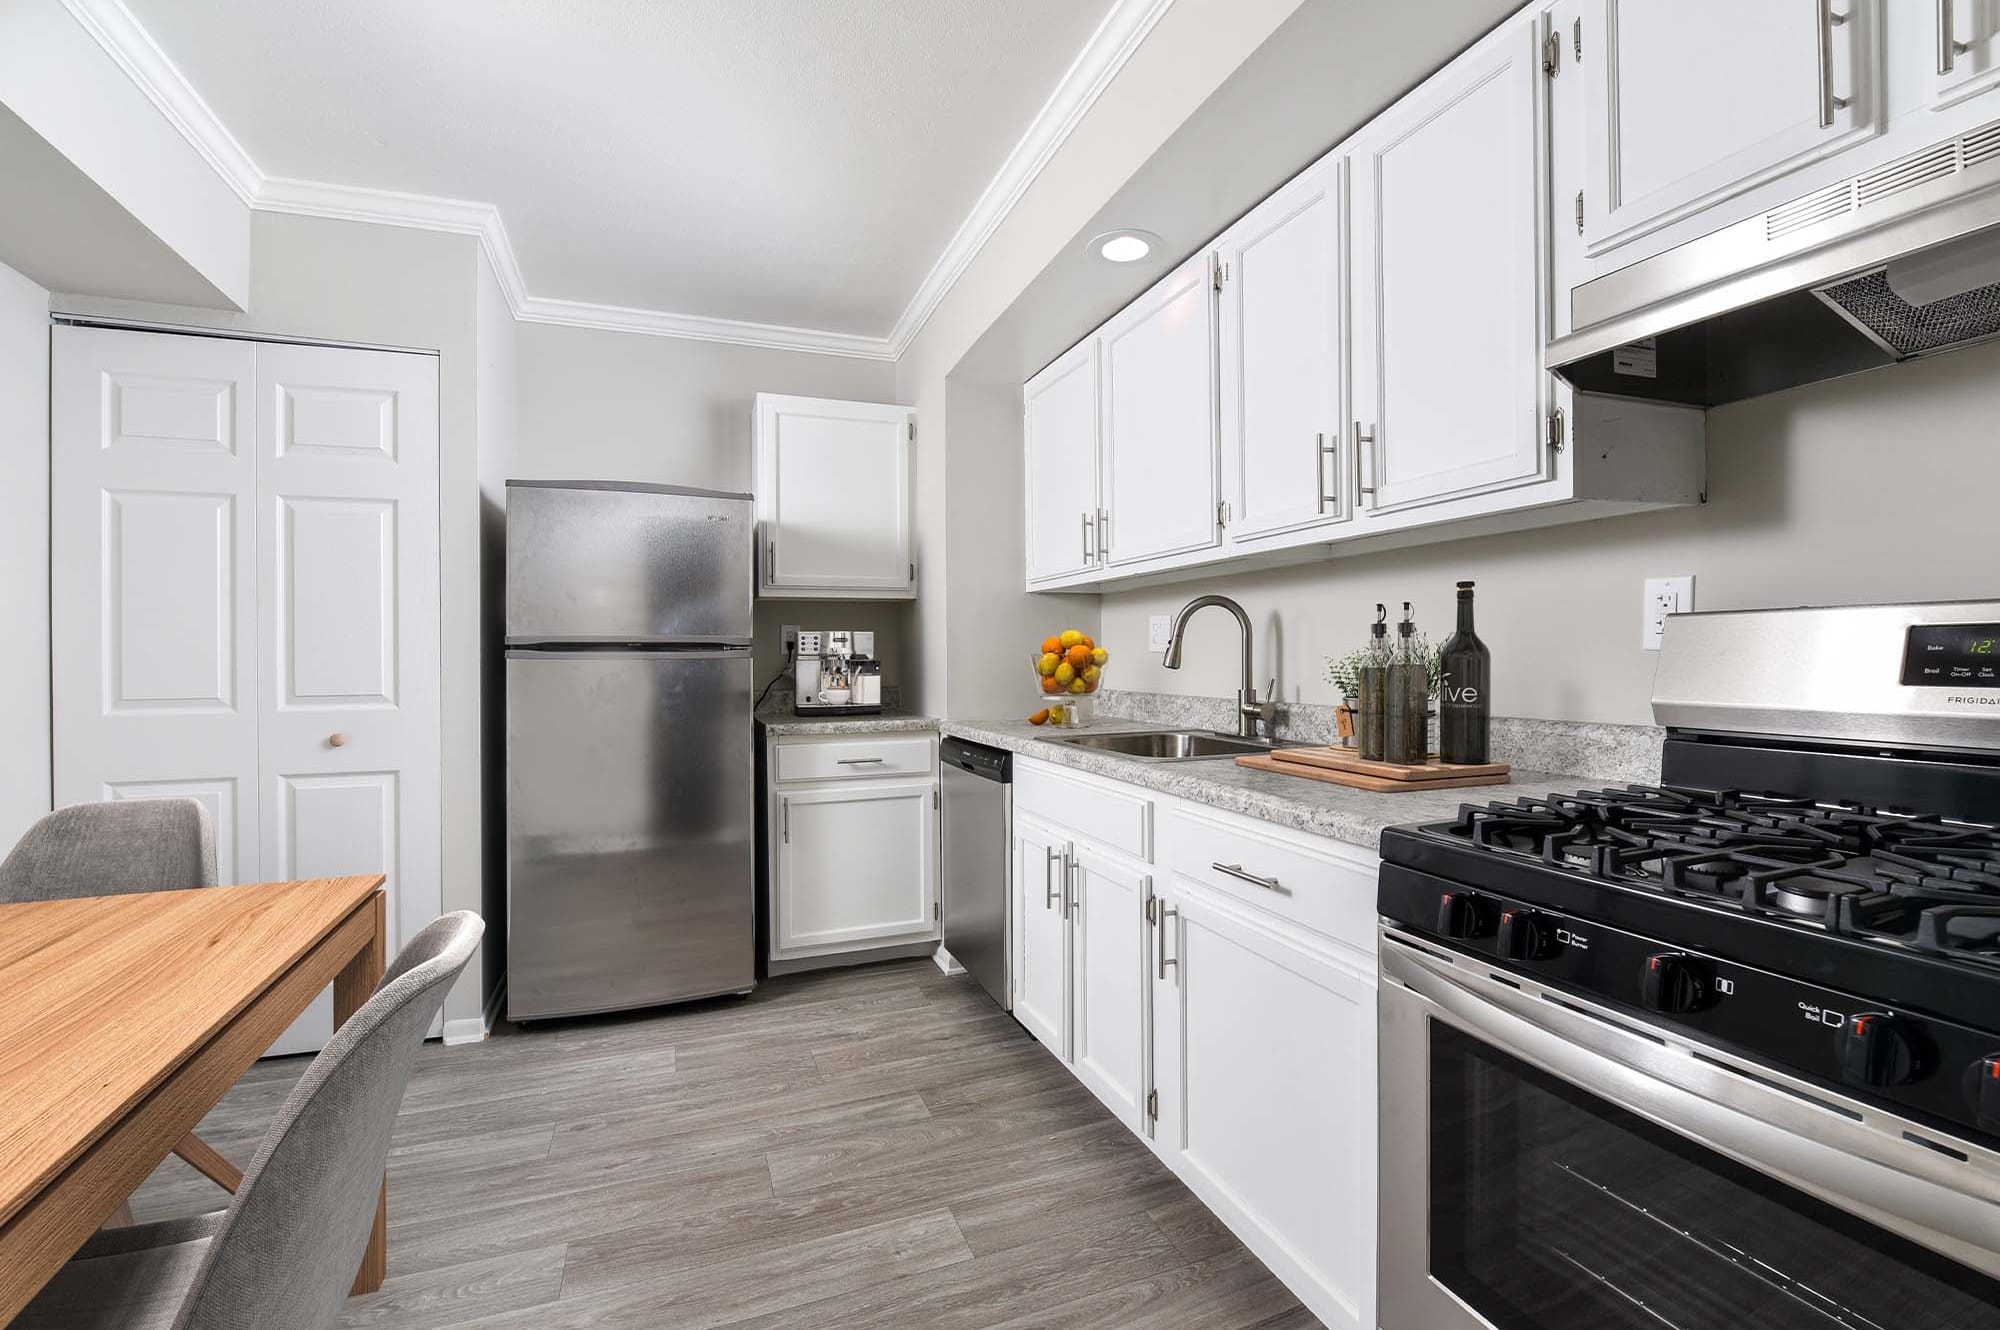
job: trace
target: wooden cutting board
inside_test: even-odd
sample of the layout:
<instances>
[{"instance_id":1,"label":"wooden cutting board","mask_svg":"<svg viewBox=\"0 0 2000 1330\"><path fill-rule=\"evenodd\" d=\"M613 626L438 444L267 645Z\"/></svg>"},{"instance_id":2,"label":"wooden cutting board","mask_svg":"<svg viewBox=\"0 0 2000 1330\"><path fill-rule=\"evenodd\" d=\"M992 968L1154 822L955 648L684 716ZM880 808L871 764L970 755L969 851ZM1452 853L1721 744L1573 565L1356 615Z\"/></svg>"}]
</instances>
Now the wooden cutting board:
<instances>
[{"instance_id":1,"label":"wooden cutting board","mask_svg":"<svg viewBox=\"0 0 2000 1330\"><path fill-rule=\"evenodd\" d=\"M1483 774L1454 774L1435 779L1420 780L1387 778L1368 774L1360 771L1302 762L1278 761L1275 756L1245 755L1235 759L1239 766L1364 790L1394 793L1504 784L1512 779L1507 769ZM1463 772L1461 768L1453 768L1454 773Z\"/></svg>"},{"instance_id":2,"label":"wooden cutting board","mask_svg":"<svg viewBox=\"0 0 2000 1330\"><path fill-rule=\"evenodd\" d=\"M1268 755L1279 761L1353 772L1388 780L1427 781L1484 775L1508 775L1511 769L1508 763L1462 764L1447 764L1435 761L1418 764L1403 764L1363 759L1354 749L1325 746L1275 749Z\"/></svg>"}]
</instances>

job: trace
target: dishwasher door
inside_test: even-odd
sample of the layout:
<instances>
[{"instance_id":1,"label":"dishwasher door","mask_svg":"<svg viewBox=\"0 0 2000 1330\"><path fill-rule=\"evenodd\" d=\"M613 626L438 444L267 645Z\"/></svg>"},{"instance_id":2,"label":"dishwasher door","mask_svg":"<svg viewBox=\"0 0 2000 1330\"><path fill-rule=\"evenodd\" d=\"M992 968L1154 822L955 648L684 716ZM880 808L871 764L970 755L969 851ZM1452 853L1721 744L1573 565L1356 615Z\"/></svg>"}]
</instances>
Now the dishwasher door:
<instances>
[{"instance_id":1,"label":"dishwasher door","mask_svg":"<svg viewBox=\"0 0 2000 1330\"><path fill-rule=\"evenodd\" d=\"M1010 972L1011 938L1011 753L946 737L941 744L942 927L945 951L971 974L1003 1009L1011 1010Z\"/></svg>"}]
</instances>

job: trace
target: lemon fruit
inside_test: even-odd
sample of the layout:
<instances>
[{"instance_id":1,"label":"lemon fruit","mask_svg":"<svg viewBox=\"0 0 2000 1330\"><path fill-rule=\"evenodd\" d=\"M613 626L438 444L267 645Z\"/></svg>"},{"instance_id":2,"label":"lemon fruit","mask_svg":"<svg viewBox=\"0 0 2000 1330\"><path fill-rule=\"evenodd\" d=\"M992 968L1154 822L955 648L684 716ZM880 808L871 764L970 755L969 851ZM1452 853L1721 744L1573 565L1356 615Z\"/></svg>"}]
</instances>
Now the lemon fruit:
<instances>
[{"instance_id":1,"label":"lemon fruit","mask_svg":"<svg viewBox=\"0 0 2000 1330\"><path fill-rule=\"evenodd\" d=\"M1076 695L1081 695L1090 691L1090 685L1079 676L1068 683L1067 687L1069 692Z\"/></svg>"},{"instance_id":2,"label":"lemon fruit","mask_svg":"<svg viewBox=\"0 0 2000 1330\"><path fill-rule=\"evenodd\" d=\"M1107 649L1098 646L1091 651L1091 662L1094 666L1102 668L1108 661L1109 653Z\"/></svg>"},{"instance_id":3,"label":"lemon fruit","mask_svg":"<svg viewBox=\"0 0 2000 1330\"><path fill-rule=\"evenodd\" d=\"M1059 685L1069 685L1076 677L1076 669L1066 661L1056 667L1053 677Z\"/></svg>"},{"instance_id":4,"label":"lemon fruit","mask_svg":"<svg viewBox=\"0 0 2000 1330\"><path fill-rule=\"evenodd\" d=\"M1040 674L1046 676L1053 675L1063 658L1054 652L1047 652L1040 657L1037 667Z\"/></svg>"}]
</instances>

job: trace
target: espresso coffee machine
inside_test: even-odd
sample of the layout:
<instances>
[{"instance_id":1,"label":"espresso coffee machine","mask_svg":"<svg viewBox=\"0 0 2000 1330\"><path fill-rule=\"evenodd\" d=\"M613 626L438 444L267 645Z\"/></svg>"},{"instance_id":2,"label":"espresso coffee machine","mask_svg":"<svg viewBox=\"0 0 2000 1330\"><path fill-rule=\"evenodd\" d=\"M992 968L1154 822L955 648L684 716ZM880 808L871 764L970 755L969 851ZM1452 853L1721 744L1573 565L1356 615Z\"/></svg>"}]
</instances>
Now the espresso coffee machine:
<instances>
[{"instance_id":1,"label":"espresso coffee machine","mask_svg":"<svg viewBox=\"0 0 2000 1330\"><path fill-rule=\"evenodd\" d=\"M881 665L874 657L874 632L868 631L831 630L800 630L794 672L795 684L794 713L801 716L876 715L882 711Z\"/></svg>"}]
</instances>

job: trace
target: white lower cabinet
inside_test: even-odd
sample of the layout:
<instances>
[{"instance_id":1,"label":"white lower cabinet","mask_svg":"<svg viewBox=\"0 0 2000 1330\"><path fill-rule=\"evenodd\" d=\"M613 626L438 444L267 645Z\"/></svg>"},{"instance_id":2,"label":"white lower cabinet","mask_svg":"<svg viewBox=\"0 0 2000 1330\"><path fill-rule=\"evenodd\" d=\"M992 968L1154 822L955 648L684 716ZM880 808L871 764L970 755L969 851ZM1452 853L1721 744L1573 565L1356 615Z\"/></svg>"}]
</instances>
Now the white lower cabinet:
<instances>
[{"instance_id":1,"label":"white lower cabinet","mask_svg":"<svg viewBox=\"0 0 2000 1330\"><path fill-rule=\"evenodd\" d=\"M814 771L824 764L791 750L821 744L837 752L864 751L871 745L848 737L834 742L783 737L772 740L766 769L774 774L768 798L769 957L775 969L802 968L792 964L932 942L939 936L938 797L934 739L922 740L928 769L921 775L847 775L820 779L786 780L786 771ZM878 740L872 746L898 754L912 742L907 735ZM890 758L871 759L893 771Z\"/></svg>"},{"instance_id":2,"label":"white lower cabinet","mask_svg":"<svg viewBox=\"0 0 2000 1330\"><path fill-rule=\"evenodd\" d=\"M1157 1146L1186 1184L1330 1327L1374 1327L1376 1118L1375 993L1373 978L1334 957L1331 951L1171 874L1159 900L1164 964L1156 967L1152 998L1159 1109Z\"/></svg>"},{"instance_id":3,"label":"white lower cabinet","mask_svg":"<svg viewBox=\"0 0 2000 1330\"><path fill-rule=\"evenodd\" d=\"M1022 757L1016 764L1014 845L1015 1015L1078 1079L1139 1133L1200 1199L1330 1328L1374 1330L1377 1102L1373 894L1376 860L1371 853Z\"/></svg>"}]
</instances>

